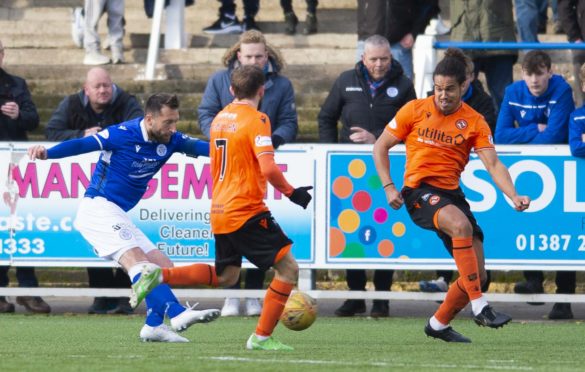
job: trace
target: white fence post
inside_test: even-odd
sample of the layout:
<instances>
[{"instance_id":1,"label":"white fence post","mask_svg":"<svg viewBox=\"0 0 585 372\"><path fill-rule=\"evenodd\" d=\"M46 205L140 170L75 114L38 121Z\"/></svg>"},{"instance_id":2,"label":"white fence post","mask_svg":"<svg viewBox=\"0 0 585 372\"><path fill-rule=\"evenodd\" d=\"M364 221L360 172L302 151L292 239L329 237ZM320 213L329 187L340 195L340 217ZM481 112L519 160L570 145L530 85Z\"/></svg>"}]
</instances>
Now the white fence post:
<instances>
[{"instance_id":1,"label":"white fence post","mask_svg":"<svg viewBox=\"0 0 585 372\"><path fill-rule=\"evenodd\" d=\"M433 89L432 73L437 62L437 51L433 46L435 41L435 37L431 35L418 35L416 41L413 51L413 60L415 80L415 89L417 98L423 98L427 96L427 92Z\"/></svg>"},{"instance_id":2,"label":"white fence post","mask_svg":"<svg viewBox=\"0 0 585 372\"><path fill-rule=\"evenodd\" d=\"M184 15L185 11L185 0L171 0L169 5L166 8L166 20L165 43L165 49L180 49L185 48L186 44L185 25Z\"/></svg>"},{"instance_id":3,"label":"white fence post","mask_svg":"<svg viewBox=\"0 0 585 372\"><path fill-rule=\"evenodd\" d=\"M162 18L162 14L164 5L164 0L156 0L154 10L152 21L152 25L150 37L146 66L145 77L146 80L154 80L154 76L156 65L158 58L159 47L160 41L160 34Z\"/></svg>"}]
</instances>

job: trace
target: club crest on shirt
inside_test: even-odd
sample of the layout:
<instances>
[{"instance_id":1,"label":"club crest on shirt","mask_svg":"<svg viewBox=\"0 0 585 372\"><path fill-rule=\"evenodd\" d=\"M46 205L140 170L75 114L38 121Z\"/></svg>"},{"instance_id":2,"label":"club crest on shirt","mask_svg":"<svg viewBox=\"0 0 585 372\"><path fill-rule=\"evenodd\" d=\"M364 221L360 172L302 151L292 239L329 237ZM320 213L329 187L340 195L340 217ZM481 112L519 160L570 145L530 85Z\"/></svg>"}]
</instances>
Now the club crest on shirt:
<instances>
[{"instance_id":1,"label":"club crest on shirt","mask_svg":"<svg viewBox=\"0 0 585 372\"><path fill-rule=\"evenodd\" d=\"M436 195L432 195L429 199L429 204L432 205L436 205L440 200L440 196Z\"/></svg>"},{"instance_id":2,"label":"club crest on shirt","mask_svg":"<svg viewBox=\"0 0 585 372\"><path fill-rule=\"evenodd\" d=\"M460 119L456 121L455 125L459 130L463 130L464 129L468 126L467 122L463 119Z\"/></svg>"},{"instance_id":3,"label":"club crest on shirt","mask_svg":"<svg viewBox=\"0 0 585 372\"><path fill-rule=\"evenodd\" d=\"M398 89L396 87L392 86L387 88L386 93L389 97L393 98L397 96L398 94Z\"/></svg>"},{"instance_id":4,"label":"club crest on shirt","mask_svg":"<svg viewBox=\"0 0 585 372\"><path fill-rule=\"evenodd\" d=\"M261 136L259 135L255 137L255 144L257 147L261 147L268 146L272 145L271 137L269 136Z\"/></svg>"},{"instance_id":5,"label":"club crest on shirt","mask_svg":"<svg viewBox=\"0 0 585 372\"><path fill-rule=\"evenodd\" d=\"M161 156L161 157L166 155L167 153L167 149L166 145L162 144L159 144L156 149L156 151L157 155Z\"/></svg>"},{"instance_id":6,"label":"club crest on shirt","mask_svg":"<svg viewBox=\"0 0 585 372\"><path fill-rule=\"evenodd\" d=\"M129 240L131 239L133 235L131 231L128 229L124 228L119 231L119 237L123 240Z\"/></svg>"}]
</instances>

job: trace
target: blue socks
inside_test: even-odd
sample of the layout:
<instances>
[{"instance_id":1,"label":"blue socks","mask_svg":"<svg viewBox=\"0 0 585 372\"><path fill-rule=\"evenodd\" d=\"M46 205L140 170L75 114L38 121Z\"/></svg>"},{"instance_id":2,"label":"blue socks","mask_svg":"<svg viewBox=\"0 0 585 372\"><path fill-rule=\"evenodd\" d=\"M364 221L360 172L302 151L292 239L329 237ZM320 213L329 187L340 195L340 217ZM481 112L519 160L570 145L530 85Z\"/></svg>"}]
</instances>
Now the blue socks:
<instances>
[{"instance_id":1,"label":"blue socks","mask_svg":"<svg viewBox=\"0 0 585 372\"><path fill-rule=\"evenodd\" d=\"M161 284L156 287L146 296L145 300L147 308L146 324L153 327L163 324L165 312L172 319L184 311L185 311L185 307L180 304L168 284ZM137 274L132 281L134 283L140 278L140 274Z\"/></svg>"}]
</instances>

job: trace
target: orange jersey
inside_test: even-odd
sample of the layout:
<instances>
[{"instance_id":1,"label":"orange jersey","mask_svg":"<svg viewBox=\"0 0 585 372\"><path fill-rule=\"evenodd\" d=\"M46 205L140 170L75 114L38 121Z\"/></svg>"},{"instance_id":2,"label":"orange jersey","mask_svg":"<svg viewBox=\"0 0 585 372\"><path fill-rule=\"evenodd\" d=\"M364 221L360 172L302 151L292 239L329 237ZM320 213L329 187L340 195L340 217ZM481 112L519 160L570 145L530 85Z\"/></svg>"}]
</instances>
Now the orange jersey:
<instances>
[{"instance_id":1,"label":"orange jersey","mask_svg":"<svg viewBox=\"0 0 585 372\"><path fill-rule=\"evenodd\" d=\"M405 143L406 149L406 168L404 178L404 185L415 188L424 182L436 187L447 189L455 189L459 187L460 176L469 160L470 152L488 148L494 148L492 135L488 125L482 115L478 113L465 103L454 113L445 115L437 109L434 100L434 96L411 101L401 108L391 122L387 125L385 130Z\"/></svg>"},{"instance_id":2,"label":"orange jersey","mask_svg":"<svg viewBox=\"0 0 585 372\"><path fill-rule=\"evenodd\" d=\"M267 182L261 171L259 163L257 158L266 152L272 154L274 150L271 140L271 125L268 117L254 108L244 103L232 103L227 106L216 116L211 125L210 132L210 149L211 171L213 179L211 215L211 225L213 234L223 234L232 232L238 229L250 218L268 209L263 200L266 192Z\"/></svg>"}]
</instances>

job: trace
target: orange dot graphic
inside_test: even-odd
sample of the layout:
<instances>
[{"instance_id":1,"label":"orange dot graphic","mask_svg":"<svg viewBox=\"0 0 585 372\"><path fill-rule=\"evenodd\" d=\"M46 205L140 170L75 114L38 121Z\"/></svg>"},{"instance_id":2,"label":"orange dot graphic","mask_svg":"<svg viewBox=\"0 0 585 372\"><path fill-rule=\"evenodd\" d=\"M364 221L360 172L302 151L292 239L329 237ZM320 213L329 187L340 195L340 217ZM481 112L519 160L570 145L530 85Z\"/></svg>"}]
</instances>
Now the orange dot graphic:
<instances>
[{"instance_id":1,"label":"orange dot graphic","mask_svg":"<svg viewBox=\"0 0 585 372\"><path fill-rule=\"evenodd\" d=\"M350 209L346 209L339 214L338 221L338 225L343 232L348 233L352 233L356 231L359 226L360 222L360 218L356 211Z\"/></svg>"},{"instance_id":2,"label":"orange dot graphic","mask_svg":"<svg viewBox=\"0 0 585 372\"><path fill-rule=\"evenodd\" d=\"M345 236L343 232L337 228L332 227L330 230L330 234L329 238L330 244L330 256L335 257L339 256L345 249L346 243Z\"/></svg>"},{"instance_id":3,"label":"orange dot graphic","mask_svg":"<svg viewBox=\"0 0 585 372\"><path fill-rule=\"evenodd\" d=\"M406 227L404 223L402 222L397 222L393 224L392 229L392 233L397 237L401 237L405 234L406 230Z\"/></svg>"},{"instance_id":4,"label":"orange dot graphic","mask_svg":"<svg viewBox=\"0 0 585 372\"><path fill-rule=\"evenodd\" d=\"M394 244L392 241L388 240L382 240L378 245L378 250L379 254L383 257L390 257L394 252Z\"/></svg>"},{"instance_id":5,"label":"orange dot graphic","mask_svg":"<svg viewBox=\"0 0 585 372\"><path fill-rule=\"evenodd\" d=\"M358 159L354 159L349 163L348 167L348 171L351 176L355 178L359 178L363 177L366 172L366 166L364 162L362 160Z\"/></svg>"},{"instance_id":6,"label":"orange dot graphic","mask_svg":"<svg viewBox=\"0 0 585 372\"><path fill-rule=\"evenodd\" d=\"M333 194L341 199L345 199L350 196L353 190L353 184L350 178L345 176L340 176L334 180L332 187Z\"/></svg>"}]
</instances>

